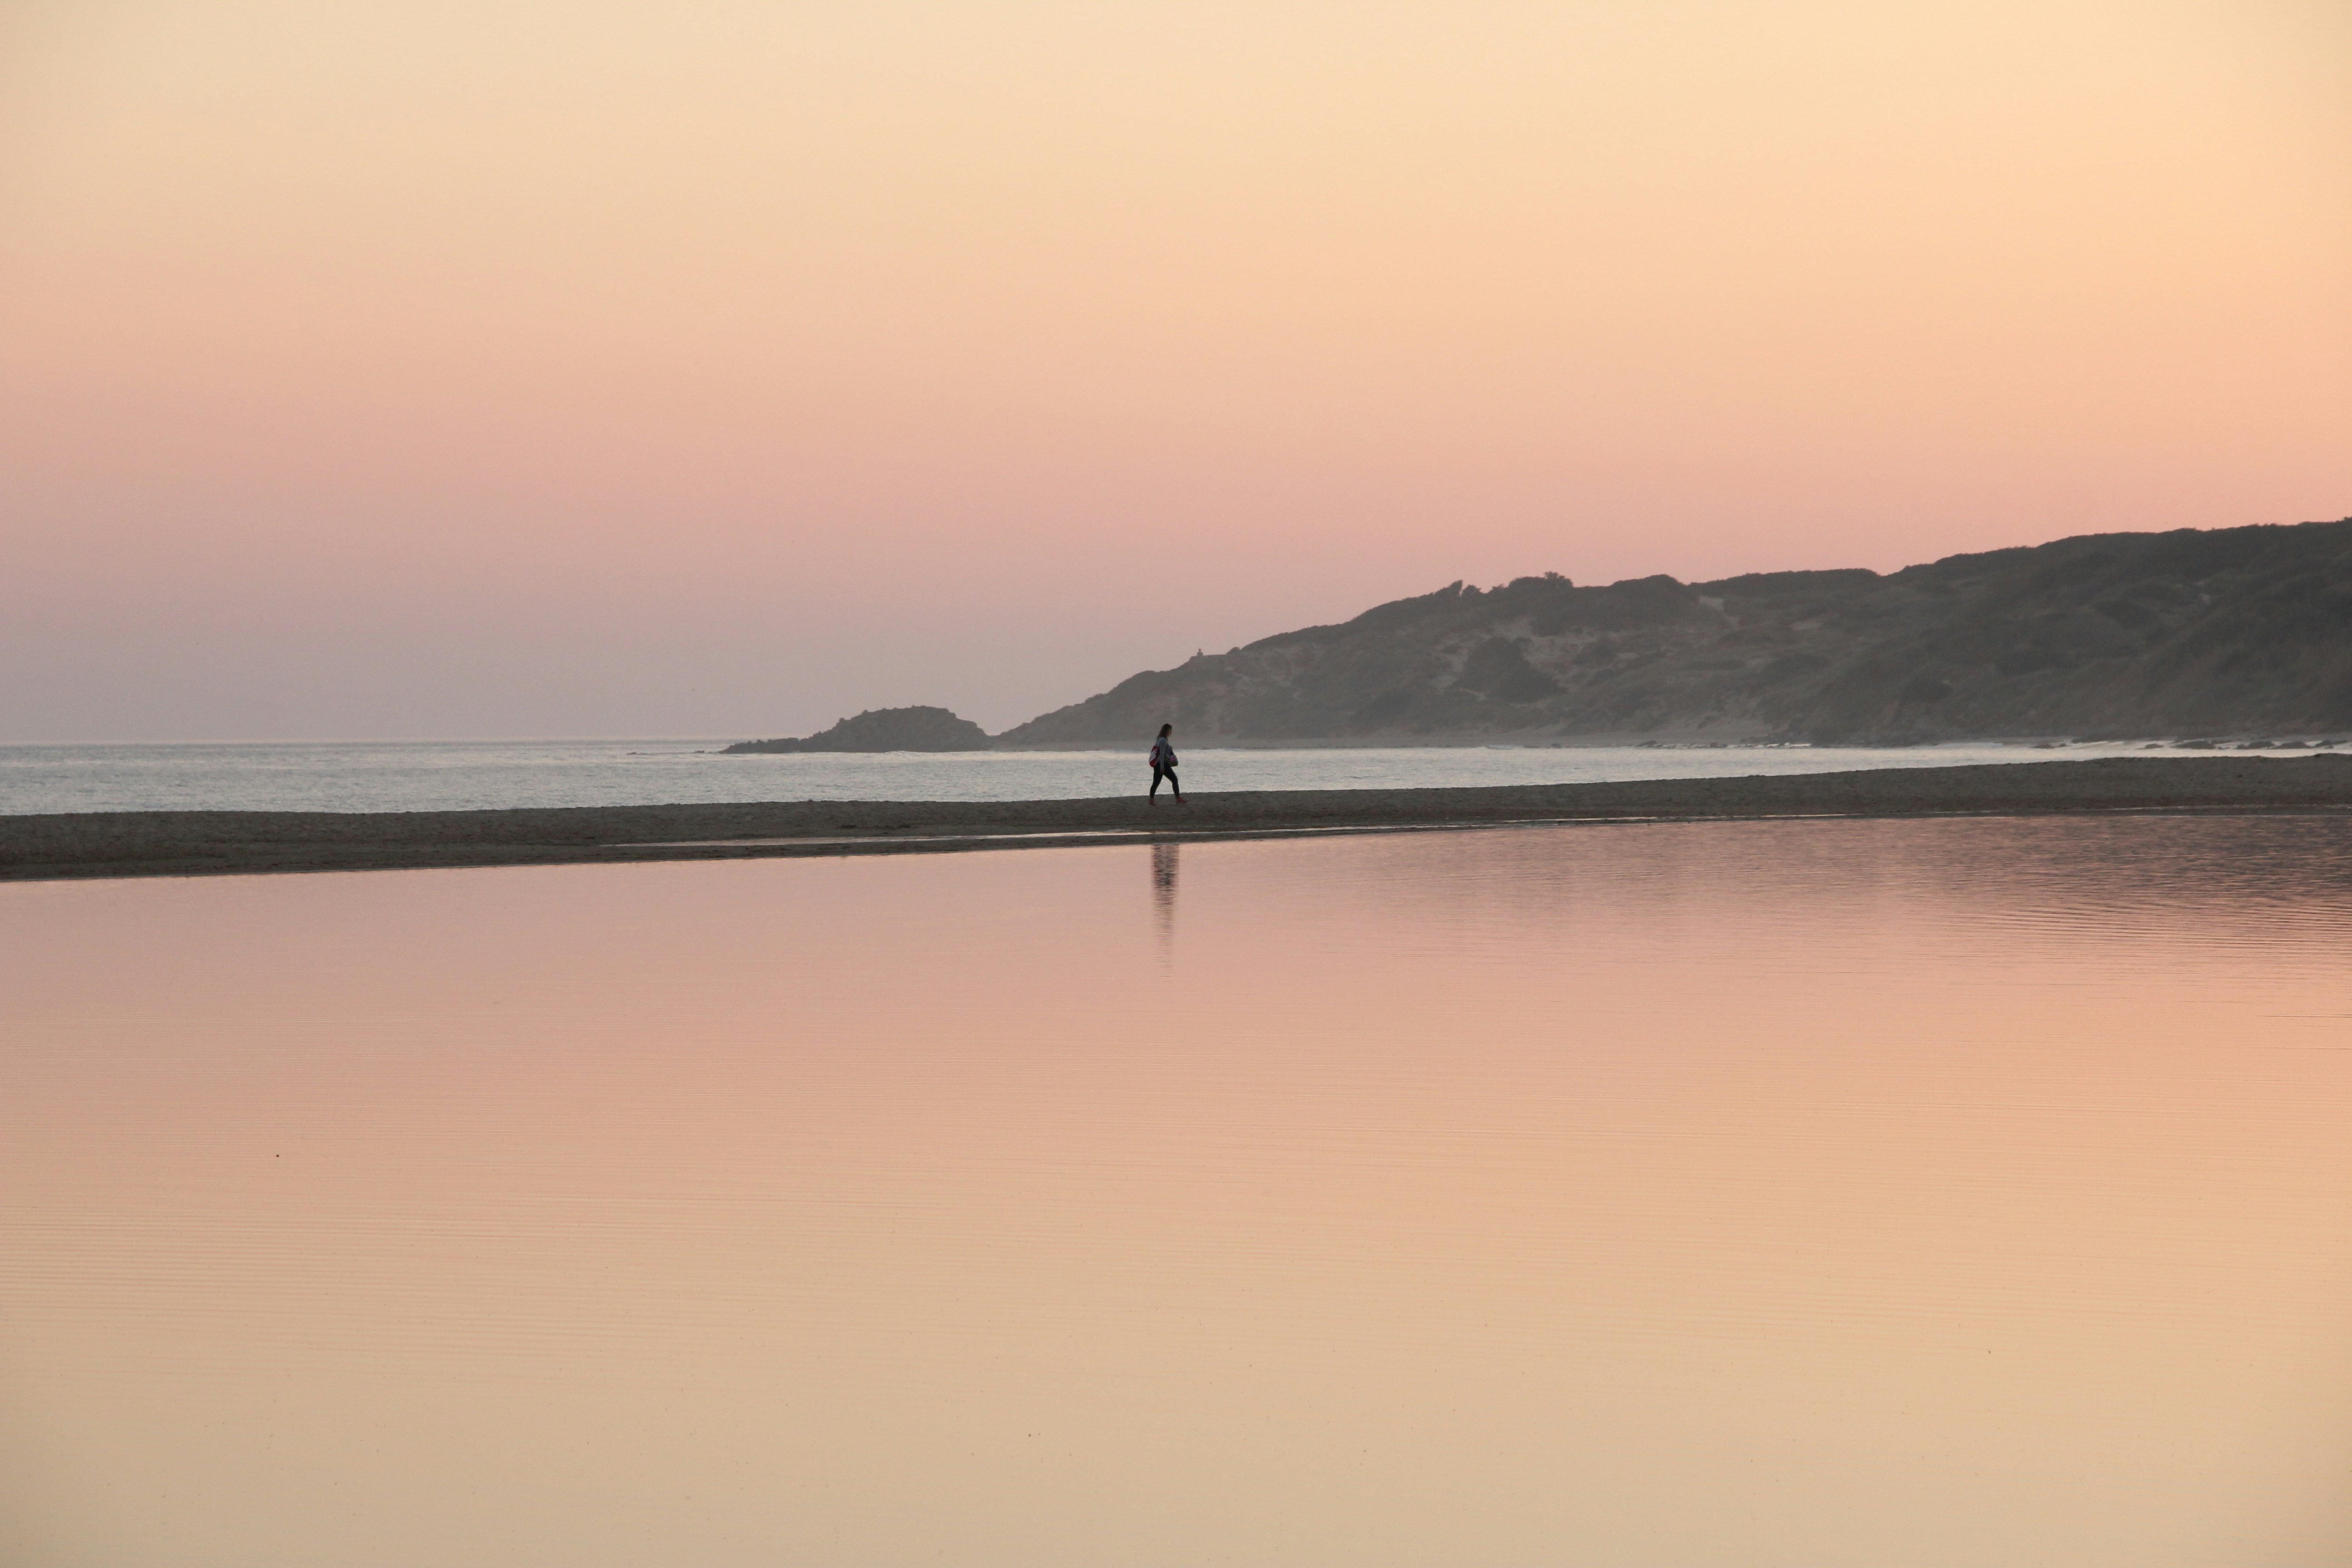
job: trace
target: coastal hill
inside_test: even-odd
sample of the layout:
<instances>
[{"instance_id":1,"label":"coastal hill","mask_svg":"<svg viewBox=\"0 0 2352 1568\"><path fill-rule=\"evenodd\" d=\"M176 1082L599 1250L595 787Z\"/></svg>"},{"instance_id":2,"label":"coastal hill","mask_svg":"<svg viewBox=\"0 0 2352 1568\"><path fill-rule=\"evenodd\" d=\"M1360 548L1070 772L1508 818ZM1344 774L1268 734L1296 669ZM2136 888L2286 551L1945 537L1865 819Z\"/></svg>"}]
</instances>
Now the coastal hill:
<instances>
[{"instance_id":1,"label":"coastal hill","mask_svg":"<svg viewBox=\"0 0 2352 1568\"><path fill-rule=\"evenodd\" d=\"M1553 574L1483 590L1460 584L1378 606L1341 625L1307 627L1130 678L1101 694L1006 731L996 743L1028 746L1133 742L1171 721L1194 743L1639 736L1887 742L2021 735L2138 737L2352 731L2352 518L2336 522L2079 536L2043 545L1951 557L1884 575L1864 569L1759 574L1691 584L1663 575L1587 587Z\"/></svg>"},{"instance_id":2,"label":"coastal hill","mask_svg":"<svg viewBox=\"0 0 2352 1568\"><path fill-rule=\"evenodd\" d=\"M800 752L961 752L989 749L992 742L981 726L940 707L915 706L864 711L809 738L749 741L723 748L725 754Z\"/></svg>"}]
</instances>

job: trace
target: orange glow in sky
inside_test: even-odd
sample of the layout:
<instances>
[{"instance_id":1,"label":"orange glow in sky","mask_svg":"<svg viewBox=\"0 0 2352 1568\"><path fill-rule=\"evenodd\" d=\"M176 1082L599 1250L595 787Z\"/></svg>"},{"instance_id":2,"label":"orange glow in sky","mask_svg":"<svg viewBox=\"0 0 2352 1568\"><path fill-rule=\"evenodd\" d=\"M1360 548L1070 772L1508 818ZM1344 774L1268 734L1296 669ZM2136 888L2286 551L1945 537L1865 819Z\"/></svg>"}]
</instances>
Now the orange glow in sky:
<instances>
[{"instance_id":1,"label":"orange glow in sky","mask_svg":"<svg viewBox=\"0 0 2352 1568\"><path fill-rule=\"evenodd\" d=\"M0 741L199 736L787 733L885 703L942 702L998 729L1152 667L1445 584L1901 563L2078 532L2334 519L2352 505L2352 11L2324 0L1888 5L835 5L27 0L0 20Z\"/></svg>"}]
</instances>

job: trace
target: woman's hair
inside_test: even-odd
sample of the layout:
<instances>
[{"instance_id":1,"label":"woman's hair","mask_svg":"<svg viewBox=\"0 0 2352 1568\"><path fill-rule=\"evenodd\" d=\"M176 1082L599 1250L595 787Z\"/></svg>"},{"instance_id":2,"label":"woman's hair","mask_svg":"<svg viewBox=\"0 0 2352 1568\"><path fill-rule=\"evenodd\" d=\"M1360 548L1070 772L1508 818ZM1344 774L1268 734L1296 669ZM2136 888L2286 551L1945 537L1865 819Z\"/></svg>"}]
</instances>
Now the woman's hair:
<instances>
[{"instance_id":1,"label":"woman's hair","mask_svg":"<svg viewBox=\"0 0 2352 1568\"><path fill-rule=\"evenodd\" d=\"M1159 732L1161 738L1165 738L1172 731L1172 723L1163 723Z\"/></svg>"}]
</instances>

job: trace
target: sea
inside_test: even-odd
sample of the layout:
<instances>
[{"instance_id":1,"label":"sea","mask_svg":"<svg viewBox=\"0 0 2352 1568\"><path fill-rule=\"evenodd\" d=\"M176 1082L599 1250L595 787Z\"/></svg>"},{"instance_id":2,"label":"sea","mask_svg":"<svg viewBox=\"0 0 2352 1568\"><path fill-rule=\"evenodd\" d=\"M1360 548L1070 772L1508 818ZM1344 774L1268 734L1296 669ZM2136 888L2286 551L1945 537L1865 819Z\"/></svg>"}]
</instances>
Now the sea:
<instances>
[{"instance_id":1,"label":"sea","mask_svg":"<svg viewBox=\"0 0 2352 1568\"><path fill-rule=\"evenodd\" d=\"M1138 792L1149 782L1143 751L723 755L724 739L394 741L0 746L0 815L145 810L407 811L822 800L989 801L1099 797ZM1897 748L1806 746L1443 747L1182 750L1181 780L1194 792L1442 787L1729 776L2165 754L2179 748L2151 743L1967 743Z\"/></svg>"}]
</instances>

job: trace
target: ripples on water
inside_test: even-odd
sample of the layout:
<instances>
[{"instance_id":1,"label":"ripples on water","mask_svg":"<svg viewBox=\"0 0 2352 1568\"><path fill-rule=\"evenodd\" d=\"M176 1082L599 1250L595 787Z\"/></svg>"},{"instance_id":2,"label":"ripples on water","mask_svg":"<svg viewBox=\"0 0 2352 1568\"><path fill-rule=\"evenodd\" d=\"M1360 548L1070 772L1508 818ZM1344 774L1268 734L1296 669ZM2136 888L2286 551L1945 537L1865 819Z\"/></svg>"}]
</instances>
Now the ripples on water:
<instances>
[{"instance_id":1,"label":"ripples on water","mask_svg":"<svg viewBox=\"0 0 2352 1568\"><path fill-rule=\"evenodd\" d=\"M1141 790L1143 751L719 756L719 741L407 742L0 747L0 814L163 809L389 811L720 803L804 799L993 800L1099 797ZM1186 748L1184 777L1195 791L1434 787L1783 773L2137 754L2147 748L2116 743L2044 749L1986 743L1899 749L1782 747L1402 748L1214 751Z\"/></svg>"},{"instance_id":2,"label":"ripples on water","mask_svg":"<svg viewBox=\"0 0 2352 1568\"><path fill-rule=\"evenodd\" d=\"M933 857L1 887L0 1558L116 1564L1122 1563L2100 1565L2340 1564L2352 1534L2352 823L2207 818L1631 826Z\"/></svg>"}]
</instances>

